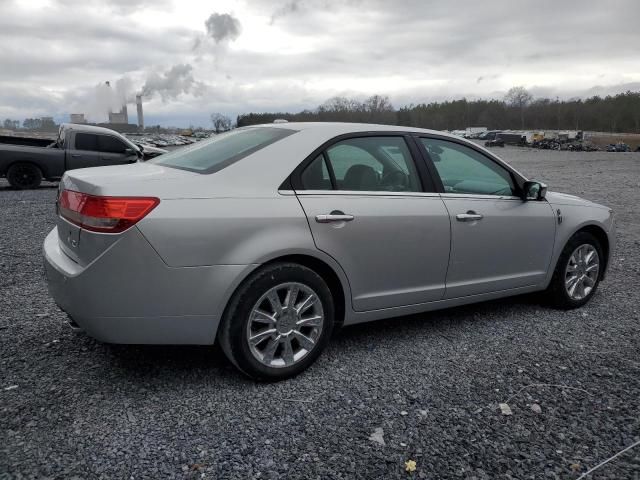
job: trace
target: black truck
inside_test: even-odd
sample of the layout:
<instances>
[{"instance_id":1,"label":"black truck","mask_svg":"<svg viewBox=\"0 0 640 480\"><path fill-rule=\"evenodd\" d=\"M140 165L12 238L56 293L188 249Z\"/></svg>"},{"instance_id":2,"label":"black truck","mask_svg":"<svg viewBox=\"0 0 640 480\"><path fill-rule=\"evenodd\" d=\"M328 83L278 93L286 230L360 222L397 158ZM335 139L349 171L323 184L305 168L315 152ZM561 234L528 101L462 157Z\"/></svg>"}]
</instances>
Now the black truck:
<instances>
[{"instance_id":1,"label":"black truck","mask_svg":"<svg viewBox=\"0 0 640 480\"><path fill-rule=\"evenodd\" d=\"M65 171L73 169L122 164L135 163L143 158L143 152L128 139L116 132L107 128L76 124L61 124L56 141L44 139L34 139L0 136L0 177L6 177L11 186L18 189L29 189L38 187L43 179L50 180L60 179Z\"/></svg>"}]
</instances>

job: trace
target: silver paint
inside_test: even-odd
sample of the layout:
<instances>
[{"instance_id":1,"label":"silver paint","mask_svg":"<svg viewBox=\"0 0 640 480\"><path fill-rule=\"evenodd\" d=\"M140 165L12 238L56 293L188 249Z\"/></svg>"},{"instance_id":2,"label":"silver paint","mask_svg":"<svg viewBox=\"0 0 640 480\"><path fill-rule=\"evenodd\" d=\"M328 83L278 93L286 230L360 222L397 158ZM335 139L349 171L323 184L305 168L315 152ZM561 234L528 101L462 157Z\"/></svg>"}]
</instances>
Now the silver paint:
<instances>
[{"instance_id":1,"label":"silver paint","mask_svg":"<svg viewBox=\"0 0 640 480\"><path fill-rule=\"evenodd\" d=\"M147 163L69 171L62 180L62 187L97 195L157 196L162 202L146 218L124 233L116 235L86 232L61 219L44 242L44 257L50 291L58 304L89 334L108 343L144 343L213 344L221 317L235 289L262 264L292 254L322 262L336 274L345 296L345 325L465 304L547 288L559 256L570 237L582 227L600 227L610 240L609 258L615 243L615 227L610 209L573 196L548 192L545 200L524 202L516 197L392 192L297 192L279 187L297 165L320 145L338 135L352 132L401 131L438 135L446 134L417 129L374 125L289 123L269 126L299 131L216 173L207 176ZM352 217L325 219L335 211ZM483 215L459 222L457 215ZM557 223L556 210L562 209L562 223ZM600 258L601 273L609 262Z\"/></svg>"}]
</instances>

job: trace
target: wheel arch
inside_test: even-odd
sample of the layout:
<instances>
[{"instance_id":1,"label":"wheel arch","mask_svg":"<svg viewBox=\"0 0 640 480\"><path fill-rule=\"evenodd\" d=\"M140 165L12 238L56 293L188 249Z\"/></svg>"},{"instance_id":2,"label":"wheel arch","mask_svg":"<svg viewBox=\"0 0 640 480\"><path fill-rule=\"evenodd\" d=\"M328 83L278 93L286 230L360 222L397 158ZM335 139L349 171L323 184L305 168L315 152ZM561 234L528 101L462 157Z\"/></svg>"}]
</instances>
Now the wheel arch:
<instances>
[{"instance_id":1,"label":"wheel arch","mask_svg":"<svg viewBox=\"0 0 640 480\"><path fill-rule=\"evenodd\" d=\"M338 328L342 326L344 322L346 313L346 303L347 295L343 283L338 275L330 265L324 261L316 257L303 254L293 254L275 258L263 265L270 265L274 263L288 262L300 264L314 271L323 278L330 290L334 301L336 327Z\"/></svg>"},{"instance_id":2,"label":"wheel arch","mask_svg":"<svg viewBox=\"0 0 640 480\"><path fill-rule=\"evenodd\" d=\"M585 232L594 236L598 241L603 251L603 257L604 268L600 269L600 280L604 279L606 271L607 271L609 262L610 246L609 238L605 229L598 225L594 224L590 224L582 227L572 234L568 241L576 235L576 234Z\"/></svg>"},{"instance_id":3,"label":"wheel arch","mask_svg":"<svg viewBox=\"0 0 640 480\"><path fill-rule=\"evenodd\" d=\"M349 286L345 276L342 272L338 272L339 266L332 266L329 262L314 255L306 253L294 253L275 256L255 265L255 268L246 271L242 278L237 281L226 298L223 308L223 313L221 317L223 319L229 307L238 291L251 275L263 268L278 263L295 263L307 267L320 275L330 289L334 301L336 328L340 328L344 323L347 313L347 301L351 298Z\"/></svg>"}]
</instances>

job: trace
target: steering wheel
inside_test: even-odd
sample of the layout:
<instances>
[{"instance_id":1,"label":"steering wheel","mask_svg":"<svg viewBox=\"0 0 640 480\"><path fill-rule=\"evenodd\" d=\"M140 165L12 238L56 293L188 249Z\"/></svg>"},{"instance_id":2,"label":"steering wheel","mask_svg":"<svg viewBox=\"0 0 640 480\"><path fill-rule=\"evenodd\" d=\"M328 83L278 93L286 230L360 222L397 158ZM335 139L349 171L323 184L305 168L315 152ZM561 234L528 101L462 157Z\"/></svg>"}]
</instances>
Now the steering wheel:
<instances>
[{"instance_id":1,"label":"steering wheel","mask_svg":"<svg viewBox=\"0 0 640 480\"><path fill-rule=\"evenodd\" d=\"M394 170L390 172L383 175L380 183L382 187L387 187L388 190L393 191L406 191L409 186L409 179L408 175L403 172L399 170Z\"/></svg>"}]
</instances>

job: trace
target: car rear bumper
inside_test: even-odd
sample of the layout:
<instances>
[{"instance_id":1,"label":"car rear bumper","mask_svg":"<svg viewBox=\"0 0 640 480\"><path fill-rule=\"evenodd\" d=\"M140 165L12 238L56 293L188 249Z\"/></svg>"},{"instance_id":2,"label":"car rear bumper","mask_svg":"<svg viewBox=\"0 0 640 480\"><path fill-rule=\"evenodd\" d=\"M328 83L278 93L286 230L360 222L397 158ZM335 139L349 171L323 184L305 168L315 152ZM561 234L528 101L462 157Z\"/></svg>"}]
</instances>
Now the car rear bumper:
<instances>
[{"instance_id":1,"label":"car rear bumper","mask_svg":"<svg viewBox=\"0 0 640 480\"><path fill-rule=\"evenodd\" d=\"M64 253L60 247L57 228L53 229L46 238L43 246L45 272L50 293L56 302L82 330L98 340L111 343L160 344L213 344L224 305L239 281L252 266L232 265L174 268L166 265L135 226L124 234L104 252L84 268Z\"/></svg>"}]
</instances>

